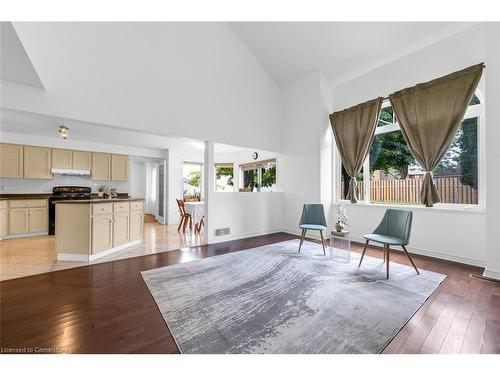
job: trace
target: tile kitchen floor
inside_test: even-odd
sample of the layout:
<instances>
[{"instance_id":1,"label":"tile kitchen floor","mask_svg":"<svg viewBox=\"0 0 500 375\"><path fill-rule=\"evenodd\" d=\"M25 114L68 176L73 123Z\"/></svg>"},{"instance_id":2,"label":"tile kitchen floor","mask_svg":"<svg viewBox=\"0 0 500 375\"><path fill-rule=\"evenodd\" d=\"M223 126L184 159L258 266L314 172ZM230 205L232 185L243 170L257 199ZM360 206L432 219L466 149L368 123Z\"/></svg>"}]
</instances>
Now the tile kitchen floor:
<instances>
[{"instance_id":1,"label":"tile kitchen floor","mask_svg":"<svg viewBox=\"0 0 500 375\"><path fill-rule=\"evenodd\" d=\"M59 270L77 267L90 264L86 262L58 261L55 246L55 236L39 236L23 238L0 240L0 281ZM153 220L149 220L146 215L144 227L144 242L92 262L92 264L168 251L199 245L203 243L203 236L187 230L185 234L177 232L177 225L161 225Z\"/></svg>"}]
</instances>

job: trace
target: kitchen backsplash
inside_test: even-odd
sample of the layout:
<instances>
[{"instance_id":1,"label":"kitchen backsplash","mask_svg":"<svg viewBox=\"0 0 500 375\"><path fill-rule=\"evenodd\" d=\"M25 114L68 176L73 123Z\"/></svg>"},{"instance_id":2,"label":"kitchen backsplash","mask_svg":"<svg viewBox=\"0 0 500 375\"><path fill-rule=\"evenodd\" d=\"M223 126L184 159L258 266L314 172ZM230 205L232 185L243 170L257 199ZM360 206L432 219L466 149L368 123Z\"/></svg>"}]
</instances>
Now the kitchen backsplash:
<instances>
[{"instance_id":1,"label":"kitchen backsplash","mask_svg":"<svg viewBox=\"0 0 500 375\"><path fill-rule=\"evenodd\" d=\"M97 192L97 187L101 185L115 187L119 193L129 193L130 187L129 182L99 181L92 181L90 177L72 176L65 176L57 175L52 179L0 179L0 194L27 193L51 193L54 186L88 186L92 188L92 192Z\"/></svg>"}]
</instances>

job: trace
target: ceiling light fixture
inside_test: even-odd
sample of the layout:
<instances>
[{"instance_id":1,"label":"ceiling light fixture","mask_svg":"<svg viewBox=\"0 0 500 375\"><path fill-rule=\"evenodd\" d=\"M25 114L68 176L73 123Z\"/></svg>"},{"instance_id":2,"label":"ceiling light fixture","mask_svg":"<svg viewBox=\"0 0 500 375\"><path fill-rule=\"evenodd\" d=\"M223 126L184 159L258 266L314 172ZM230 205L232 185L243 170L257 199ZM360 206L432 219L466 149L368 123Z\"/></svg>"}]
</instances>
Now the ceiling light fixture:
<instances>
[{"instance_id":1,"label":"ceiling light fixture","mask_svg":"<svg viewBox=\"0 0 500 375\"><path fill-rule=\"evenodd\" d=\"M61 124L58 131L61 137L61 138L65 140L68 136L69 131L69 127L64 124Z\"/></svg>"}]
</instances>

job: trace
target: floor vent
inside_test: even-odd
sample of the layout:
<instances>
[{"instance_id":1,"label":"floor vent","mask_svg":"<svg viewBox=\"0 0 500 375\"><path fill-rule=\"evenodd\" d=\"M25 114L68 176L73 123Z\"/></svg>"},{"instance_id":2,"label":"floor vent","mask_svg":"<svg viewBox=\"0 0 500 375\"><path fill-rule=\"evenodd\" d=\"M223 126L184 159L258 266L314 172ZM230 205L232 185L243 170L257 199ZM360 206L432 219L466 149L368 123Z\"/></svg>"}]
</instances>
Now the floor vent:
<instances>
[{"instance_id":1,"label":"floor vent","mask_svg":"<svg viewBox=\"0 0 500 375\"><path fill-rule=\"evenodd\" d=\"M230 233L230 228L228 227L224 228L221 228L215 229L215 236L229 235Z\"/></svg>"}]
</instances>

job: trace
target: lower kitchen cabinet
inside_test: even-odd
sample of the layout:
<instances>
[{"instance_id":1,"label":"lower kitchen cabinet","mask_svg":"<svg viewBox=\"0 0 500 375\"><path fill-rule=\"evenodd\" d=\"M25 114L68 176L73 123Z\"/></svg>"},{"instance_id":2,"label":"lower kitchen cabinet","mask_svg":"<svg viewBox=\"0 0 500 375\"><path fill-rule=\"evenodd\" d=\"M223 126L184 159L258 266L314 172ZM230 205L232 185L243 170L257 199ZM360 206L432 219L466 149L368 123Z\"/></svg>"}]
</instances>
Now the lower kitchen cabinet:
<instances>
[{"instance_id":1,"label":"lower kitchen cabinet","mask_svg":"<svg viewBox=\"0 0 500 375\"><path fill-rule=\"evenodd\" d=\"M139 240L143 238L144 220L144 215L142 210L131 210L130 215L130 241L134 241Z\"/></svg>"},{"instance_id":2,"label":"lower kitchen cabinet","mask_svg":"<svg viewBox=\"0 0 500 375\"><path fill-rule=\"evenodd\" d=\"M111 254L134 243L143 239L143 202L134 200L130 202L126 201L94 203L88 204L83 202L67 203L56 203L56 249L59 260L91 261Z\"/></svg>"},{"instance_id":3,"label":"lower kitchen cabinet","mask_svg":"<svg viewBox=\"0 0 500 375\"><path fill-rule=\"evenodd\" d=\"M10 200L9 203L10 209L8 210L9 214L8 235L15 235L35 233L46 232L48 231L48 213L47 200L41 199L27 199L25 200Z\"/></svg>"},{"instance_id":4,"label":"lower kitchen cabinet","mask_svg":"<svg viewBox=\"0 0 500 375\"><path fill-rule=\"evenodd\" d=\"M8 233L8 216L7 201L0 201L0 238L1 238L5 237Z\"/></svg>"},{"instance_id":5,"label":"lower kitchen cabinet","mask_svg":"<svg viewBox=\"0 0 500 375\"><path fill-rule=\"evenodd\" d=\"M48 227L48 213L46 207L33 207L28 209L29 225L29 232L43 232L47 231Z\"/></svg>"},{"instance_id":6,"label":"lower kitchen cabinet","mask_svg":"<svg viewBox=\"0 0 500 375\"><path fill-rule=\"evenodd\" d=\"M92 240L91 247L92 254L98 253L102 251L107 250L113 247L113 225L112 214L105 214L101 215L96 215L92 217L91 222L91 232Z\"/></svg>"},{"instance_id":7,"label":"lower kitchen cabinet","mask_svg":"<svg viewBox=\"0 0 500 375\"><path fill-rule=\"evenodd\" d=\"M9 234L14 235L24 233L29 233L29 208L11 208L9 214Z\"/></svg>"},{"instance_id":8,"label":"lower kitchen cabinet","mask_svg":"<svg viewBox=\"0 0 500 375\"><path fill-rule=\"evenodd\" d=\"M119 246L129 242L129 227L130 229L129 220L129 212L128 211L124 212L114 213L113 226L113 247Z\"/></svg>"}]
</instances>

